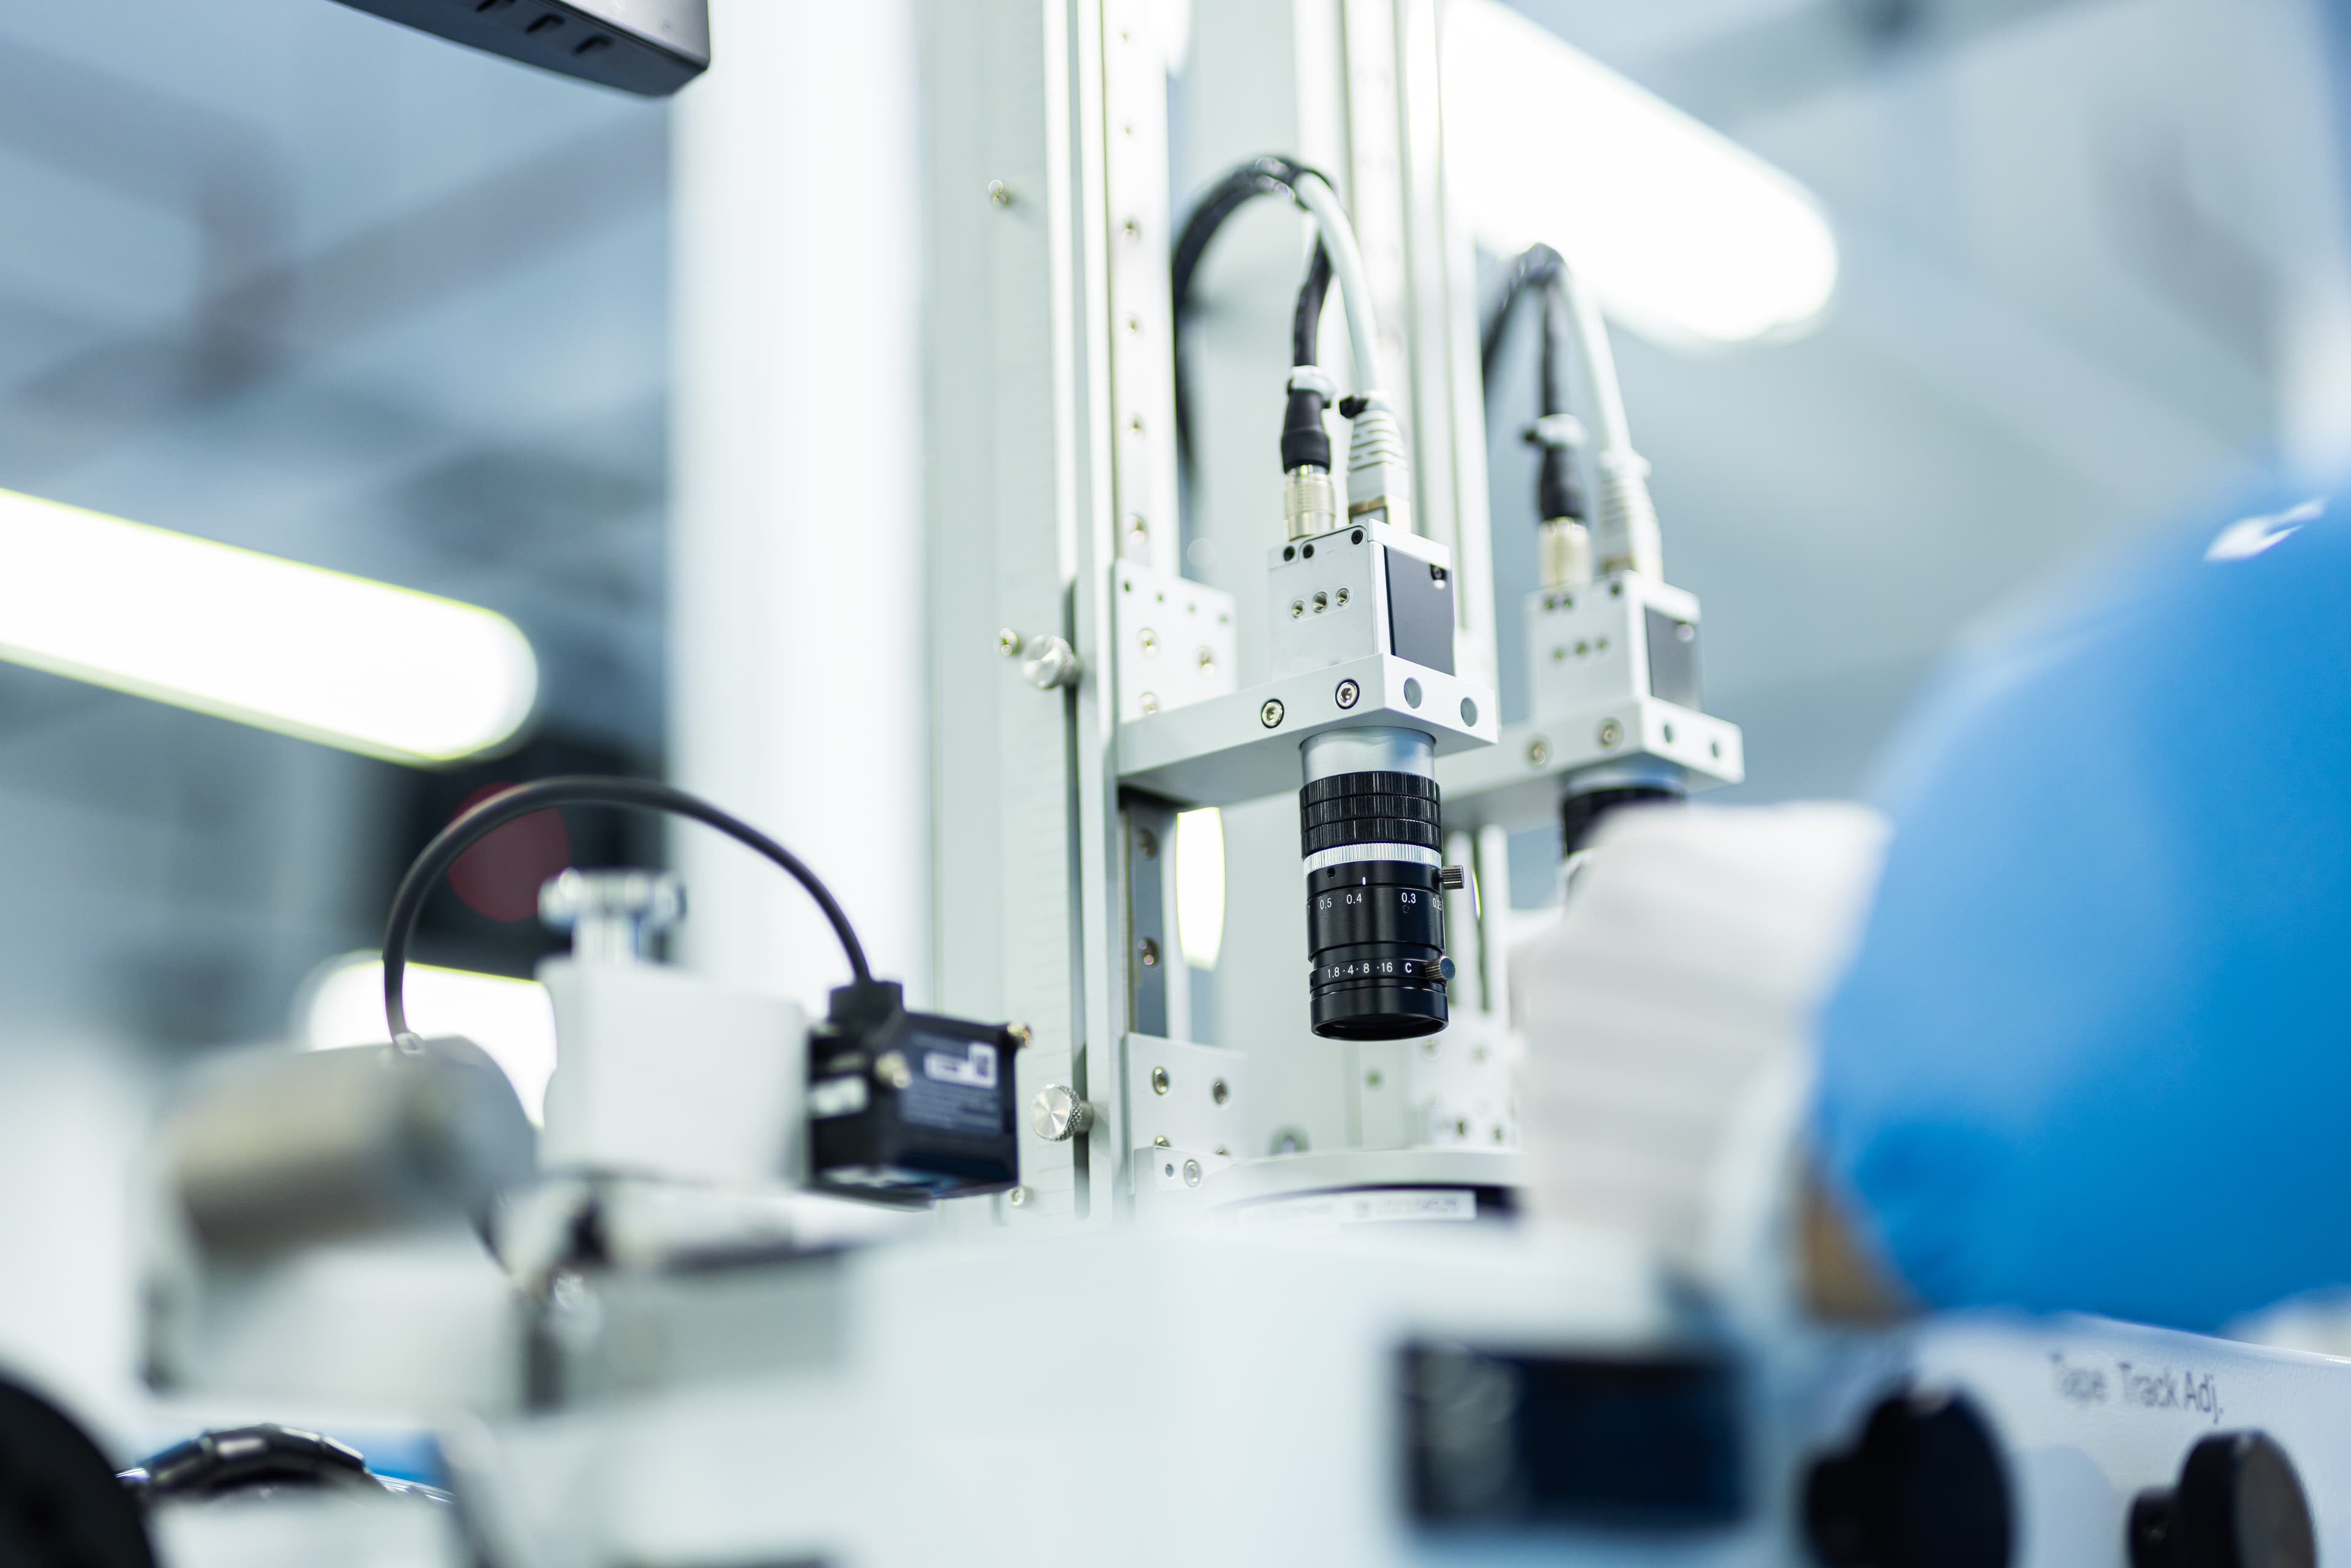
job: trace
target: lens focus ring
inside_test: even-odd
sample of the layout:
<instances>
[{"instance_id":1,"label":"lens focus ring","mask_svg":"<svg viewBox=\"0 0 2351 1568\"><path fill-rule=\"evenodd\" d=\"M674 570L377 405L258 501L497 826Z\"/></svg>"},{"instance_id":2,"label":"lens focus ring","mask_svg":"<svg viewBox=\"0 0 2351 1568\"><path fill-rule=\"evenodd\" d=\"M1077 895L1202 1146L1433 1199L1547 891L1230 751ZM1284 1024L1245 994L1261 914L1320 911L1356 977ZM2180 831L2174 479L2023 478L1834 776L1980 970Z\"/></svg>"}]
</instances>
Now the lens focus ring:
<instances>
[{"instance_id":1,"label":"lens focus ring","mask_svg":"<svg viewBox=\"0 0 2351 1568\"><path fill-rule=\"evenodd\" d=\"M1372 1040L1414 1038L1444 1028L1447 1015L1439 866L1442 831L1440 798L1434 779L1403 772L1367 771L1321 778L1301 789L1301 846L1309 866L1307 883L1312 1028L1326 1038Z\"/></svg>"}]
</instances>

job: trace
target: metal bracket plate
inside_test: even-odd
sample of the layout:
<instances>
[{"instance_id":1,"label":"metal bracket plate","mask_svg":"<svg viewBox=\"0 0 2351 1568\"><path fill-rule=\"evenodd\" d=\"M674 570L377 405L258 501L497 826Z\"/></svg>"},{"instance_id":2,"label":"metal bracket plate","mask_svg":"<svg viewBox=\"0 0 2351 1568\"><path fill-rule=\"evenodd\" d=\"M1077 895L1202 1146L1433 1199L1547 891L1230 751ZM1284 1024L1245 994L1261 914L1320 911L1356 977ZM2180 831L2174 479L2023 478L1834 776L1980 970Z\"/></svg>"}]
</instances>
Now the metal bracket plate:
<instances>
[{"instance_id":1,"label":"metal bracket plate","mask_svg":"<svg viewBox=\"0 0 2351 1568\"><path fill-rule=\"evenodd\" d=\"M1744 775L1741 731L1728 720L1646 697L1632 698L1562 721L1517 723L1502 731L1496 747L1452 758L1440 757L1437 771L1447 828L1465 830L1491 824L1516 831L1552 821L1557 815L1565 776L1606 765L1661 765L1678 775L1690 791L1742 781Z\"/></svg>"},{"instance_id":2,"label":"metal bracket plate","mask_svg":"<svg viewBox=\"0 0 2351 1568\"><path fill-rule=\"evenodd\" d=\"M1489 747L1497 737L1493 695L1479 684L1384 654L1356 659L1122 725L1119 742L1121 782L1186 804L1219 806L1294 790L1301 783L1299 744L1312 735L1345 727L1386 723L1431 734L1437 756Z\"/></svg>"},{"instance_id":3,"label":"metal bracket plate","mask_svg":"<svg viewBox=\"0 0 2351 1568\"><path fill-rule=\"evenodd\" d=\"M1155 1185L1142 1163L1148 1156L1168 1153L1198 1155L1221 1163L1243 1147L1247 1133L1248 1057L1241 1051L1132 1033L1123 1039L1126 1124L1137 1164L1137 1190Z\"/></svg>"},{"instance_id":4,"label":"metal bracket plate","mask_svg":"<svg viewBox=\"0 0 2351 1568\"><path fill-rule=\"evenodd\" d=\"M1117 716L1122 724L1233 693L1238 682L1237 612L1234 596L1131 560L1121 560L1113 565L1113 606Z\"/></svg>"}]
</instances>

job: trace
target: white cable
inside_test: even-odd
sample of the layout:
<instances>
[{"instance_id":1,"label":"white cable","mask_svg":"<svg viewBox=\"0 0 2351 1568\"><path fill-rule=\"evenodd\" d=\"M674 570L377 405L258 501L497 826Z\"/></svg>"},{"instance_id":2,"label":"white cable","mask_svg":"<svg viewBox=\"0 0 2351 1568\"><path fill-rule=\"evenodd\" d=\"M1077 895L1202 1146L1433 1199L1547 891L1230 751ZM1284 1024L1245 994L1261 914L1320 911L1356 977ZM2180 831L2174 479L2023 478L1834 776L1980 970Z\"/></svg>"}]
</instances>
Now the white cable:
<instances>
[{"instance_id":1,"label":"white cable","mask_svg":"<svg viewBox=\"0 0 2351 1568\"><path fill-rule=\"evenodd\" d=\"M1604 322L1595 300L1563 257L1554 276L1569 312L1592 397L1595 445L1593 462L1599 479L1598 503L1592 540L1603 574L1627 570L1663 578L1661 537L1654 502L1646 482L1651 466L1632 446L1621 385Z\"/></svg>"},{"instance_id":2,"label":"white cable","mask_svg":"<svg viewBox=\"0 0 2351 1568\"><path fill-rule=\"evenodd\" d=\"M1354 360L1358 391L1367 395L1380 391L1384 384L1368 273L1346 213L1330 185L1318 176L1305 173L1290 184L1295 196L1315 219L1322 241L1330 255L1334 277L1342 295Z\"/></svg>"},{"instance_id":3,"label":"white cable","mask_svg":"<svg viewBox=\"0 0 2351 1568\"><path fill-rule=\"evenodd\" d=\"M1562 260L1555 273L1574 329L1578 352L1585 368L1593 401L1593 422L1596 441L1596 455L1633 451L1620 382L1605 325L1595 301L1571 265Z\"/></svg>"}]
</instances>

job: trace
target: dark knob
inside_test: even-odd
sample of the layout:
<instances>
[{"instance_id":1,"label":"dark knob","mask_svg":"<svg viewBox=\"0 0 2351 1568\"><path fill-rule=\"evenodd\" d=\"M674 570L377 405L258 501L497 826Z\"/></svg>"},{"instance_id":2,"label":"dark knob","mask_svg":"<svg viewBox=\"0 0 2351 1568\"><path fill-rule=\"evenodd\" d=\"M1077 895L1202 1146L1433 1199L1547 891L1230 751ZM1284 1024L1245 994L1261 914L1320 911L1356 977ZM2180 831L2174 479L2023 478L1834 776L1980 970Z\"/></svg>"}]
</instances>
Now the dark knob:
<instances>
[{"instance_id":1,"label":"dark knob","mask_svg":"<svg viewBox=\"0 0 2351 1568\"><path fill-rule=\"evenodd\" d=\"M2012 1507L2008 1479L1995 1434L1975 1406L1961 1394L1908 1391L1876 1406L1851 1450L1816 1461L1807 1477L1803 1504L1805 1525L1813 1553L1827 1568L2007 1568L2012 1555Z\"/></svg>"},{"instance_id":2,"label":"dark knob","mask_svg":"<svg viewBox=\"0 0 2351 1568\"><path fill-rule=\"evenodd\" d=\"M2315 1568L2316 1546L2309 1504L2294 1466L2283 1448L2264 1433L2249 1431L2210 1436L2189 1451L2176 1488L2144 1490L2134 1501L2129 1521L2129 1552L2134 1568Z\"/></svg>"}]
</instances>

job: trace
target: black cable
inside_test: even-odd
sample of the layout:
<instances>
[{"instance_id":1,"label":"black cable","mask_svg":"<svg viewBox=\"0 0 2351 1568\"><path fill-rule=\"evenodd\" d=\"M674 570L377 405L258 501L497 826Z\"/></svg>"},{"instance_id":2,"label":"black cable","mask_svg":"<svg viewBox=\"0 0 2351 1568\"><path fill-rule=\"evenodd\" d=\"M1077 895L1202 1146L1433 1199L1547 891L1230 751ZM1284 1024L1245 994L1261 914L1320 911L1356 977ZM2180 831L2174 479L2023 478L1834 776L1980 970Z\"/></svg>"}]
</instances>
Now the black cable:
<instances>
[{"instance_id":1,"label":"black cable","mask_svg":"<svg viewBox=\"0 0 2351 1568\"><path fill-rule=\"evenodd\" d=\"M1332 274L1332 266L1328 250L1318 235L1306 277L1302 284L1292 314L1292 366L1319 364L1319 329Z\"/></svg>"},{"instance_id":2,"label":"black cable","mask_svg":"<svg viewBox=\"0 0 2351 1568\"><path fill-rule=\"evenodd\" d=\"M870 984L872 976L863 949L844 911L819 877L790 851L747 824L693 795L655 781L624 778L570 776L540 780L509 789L460 814L425 846L400 882L387 919L382 955L386 1017L394 1040L409 1033L402 990L408 951L422 908L432 888L464 852L499 826L538 810L566 804L644 809L685 817L718 830L768 858L799 881L823 912L844 952L857 983Z\"/></svg>"},{"instance_id":3,"label":"black cable","mask_svg":"<svg viewBox=\"0 0 2351 1568\"><path fill-rule=\"evenodd\" d=\"M1308 175L1328 179L1313 167L1284 155L1264 155L1239 165L1219 177L1196 200L1180 232L1171 257L1171 296L1175 334L1174 373L1176 438L1180 465L1188 471L1191 464L1189 380L1185 352L1186 323L1191 310L1194 281L1211 239L1233 213L1259 195L1294 195L1294 183ZM1293 364L1315 363L1312 350L1321 311L1319 298L1312 310L1313 325L1306 325L1306 290L1302 288L1293 324ZM1327 293L1329 260L1318 235L1316 261L1311 263L1306 288L1314 288L1317 271L1322 273L1320 293Z\"/></svg>"},{"instance_id":4,"label":"black cable","mask_svg":"<svg viewBox=\"0 0 2351 1568\"><path fill-rule=\"evenodd\" d=\"M1481 368L1487 402L1490 407L1497 359L1515 308L1527 290L1541 292L1541 345L1539 367L1539 416L1545 423L1567 412L1568 349L1573 330L1565 283L1563 258L1552 247L1538 243L1518 256L1481 333ZM1539 517L1581 521L1587 512L1573 452L1539 424L1527 430L1528 440L1541 450L1536 492Z\"/></svg>"},{"instance_id":5,"label":"black cable","mask_svg":"<svg viewBox=\"0 0 2351 1568\"><path fill-rule=\"evenodd\" d=\"M1559 253L1547 245L1535 244L1515 259L1496 305L1487 318L1481 336L1481 373L1489 402L1496 366L1504 335L1514 308L1525 289L1538 285L1550 289L1556 285L1564 264Z\"/></svg>"}]
</instances>

